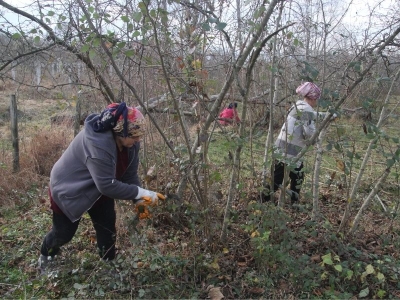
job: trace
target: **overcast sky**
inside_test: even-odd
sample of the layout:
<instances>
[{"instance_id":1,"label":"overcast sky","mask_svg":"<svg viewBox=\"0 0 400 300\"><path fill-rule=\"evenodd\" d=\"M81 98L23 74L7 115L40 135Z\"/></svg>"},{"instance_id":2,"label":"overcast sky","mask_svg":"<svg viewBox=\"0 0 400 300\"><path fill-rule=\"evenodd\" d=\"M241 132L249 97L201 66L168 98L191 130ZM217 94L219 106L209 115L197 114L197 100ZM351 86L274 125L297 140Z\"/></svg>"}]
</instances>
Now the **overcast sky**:
<instances>
[{"instance_id":1,"label":"overcast sky","mask_svg":"<svg viewBox=\"0 0 400 300\"><path fill-rule=\"evenodd\" d=\"M348 24L356 25L367 24L369 20L369 12L374 8L381 13L384 14L390 10L394 6L396 2L400 0L353 0L352 6L343 21ZM8 3L19 8L26 8L30 3L35 2L32 0L4 0ZM13 13L6 13L4 16L9 20L14 22L18 22L18 16ZM9 10L3 9L2 12L5 12ZM57 3L58 1L56 0L53 2ZM375 21L379 22L379 19ZM351 0L348 0L349 3Z\"/></svg>"},{"instance_id":2,"label":"overcast sky","mask_svg":"<svg viewBox=\"0 0 400 300\"><path fill-rule=\"evenodd\" d=\"M369 18L369 12L376 7L376 11L383 14L387 13L395 4L395 2L400 0L353 0L352 5L348 13L345 18L345 22L350 23L363 23L368 22Z\"/></svg>"}]
</instances>

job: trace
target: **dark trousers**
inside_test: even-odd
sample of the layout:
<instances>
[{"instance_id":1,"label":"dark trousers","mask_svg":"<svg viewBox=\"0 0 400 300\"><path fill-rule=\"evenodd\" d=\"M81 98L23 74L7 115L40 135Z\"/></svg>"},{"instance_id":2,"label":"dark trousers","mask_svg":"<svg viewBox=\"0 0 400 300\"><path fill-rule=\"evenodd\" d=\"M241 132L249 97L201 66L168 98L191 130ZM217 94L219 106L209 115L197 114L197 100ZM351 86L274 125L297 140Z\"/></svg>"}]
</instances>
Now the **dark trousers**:
<instances>
[{"instance_id":1,"label":"dark trousers","mask_svg":"<svg viewBox=\"0 0 400 300\"><path fill-rule=\"evenodd\" d=\"M300 193L301 186L304 178L304 172L302 171L303 163L301 165L293 170L289 171L290 186L290 190L292 191L291 201L294 202L298 201L298 197ZM276 162L274 166L274 185L273 192L276 192L279 188L279 186L283 184L285 167L287 168L286 164L282 162ZM271 196L271 189L269 185L267 185L262 195L262 201L269 201Z\"/></svg>"},{"instance_id":2,"label":"dark trousers","mask_svg":"<svg viewBox=\"0 0 400 300\"><path fill-rule=\"evenodd\" d=\"M99 249L99 255L104 259L114 259L115 255L116 227L116 219L115 204L113 199L108 199L104 201L98 201L88 212L90 216L96 232L97 241L97 245ZM41 254L45 256L53 256L57 254L62 246L71 241L77 230L80 220L72 223L64 214L53 211L53 225L51 231L47 233L43 241L41 249Z\"/></svg>"}]
</instances>

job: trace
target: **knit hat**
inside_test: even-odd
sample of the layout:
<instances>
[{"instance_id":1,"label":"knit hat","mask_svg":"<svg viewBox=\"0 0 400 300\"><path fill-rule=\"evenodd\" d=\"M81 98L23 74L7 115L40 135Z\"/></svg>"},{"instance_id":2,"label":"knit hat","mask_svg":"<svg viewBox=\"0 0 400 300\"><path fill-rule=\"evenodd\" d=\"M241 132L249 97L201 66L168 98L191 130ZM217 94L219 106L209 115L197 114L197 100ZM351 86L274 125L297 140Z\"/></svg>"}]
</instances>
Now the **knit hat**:
<instances>
[{"instance_id":1,"label":"knit hat","mask_svg":"<svg viewBox=\"0 0 400 300\"><path fill-rule=\"evenodd\" d=\"M306 82L296 88L296 93L301 96L308 98L312 100L317 100L319 99L321 95L321 91L319 87L315 84L311 82Z\"/></svg>"},{"instance_id":2,"label":"knit hat","mask_svg":"<svg viewBox=\"0 0 400 300\"><path fill-rule=\"evenodd\" d=\"M125 101L121 103L113 103L107 106L107 107L99 116L97 121L93 125L93 130L96 132L103 132L112 129L114 132L116 134L123 137L131 137L142 136L145 132L145 119L141 112L137 109L132 107L127 107Z\"/></svg>"}]
</instances>

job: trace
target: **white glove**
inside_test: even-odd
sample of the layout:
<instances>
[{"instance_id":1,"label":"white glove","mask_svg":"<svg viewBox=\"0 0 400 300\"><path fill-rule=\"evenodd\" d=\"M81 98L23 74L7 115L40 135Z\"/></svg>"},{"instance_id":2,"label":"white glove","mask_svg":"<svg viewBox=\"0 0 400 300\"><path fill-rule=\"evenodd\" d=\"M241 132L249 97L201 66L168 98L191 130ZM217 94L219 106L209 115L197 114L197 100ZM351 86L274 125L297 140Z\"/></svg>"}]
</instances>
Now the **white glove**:
<instances>
[{"instance_id":1,"label":"white glove","mask_svg":"<svg viewBox=\"0 0 400 300\"><path fill-rule=\"evenodd\" d=\"M159 193L158 193L148 190L138 187L138 193L135 199L139 200L134 204L141 204L153 206L157 205L159 199L165 200L165 196Z\"/></svg>"},{"instance_id":2,"label":"white glove","mask_svg":"<svg viewBox=\"0 0 400 300\"><path fill-rule=\"evenodd\" d=\"M330 119L330 120L334 120L339 117L338 116L336 113L333 113Z\"/></svg>"}]
</instances>

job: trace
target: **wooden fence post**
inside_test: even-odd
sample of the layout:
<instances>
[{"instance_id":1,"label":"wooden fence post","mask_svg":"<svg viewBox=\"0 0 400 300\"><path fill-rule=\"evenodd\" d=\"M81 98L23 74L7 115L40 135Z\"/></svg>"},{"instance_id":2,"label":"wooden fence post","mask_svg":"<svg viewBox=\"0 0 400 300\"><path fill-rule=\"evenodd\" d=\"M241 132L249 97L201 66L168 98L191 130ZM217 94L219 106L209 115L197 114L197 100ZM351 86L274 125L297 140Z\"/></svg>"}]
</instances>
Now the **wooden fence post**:
<instances>
[{"instance_id":1,"label":"wooden fence post","mask_svg":"<svg viewBox=\"0 0 400 300\"><path fill-rule=\"evenodd\" d=\"M13 155L13 170L14 172L18 172L20 168L19 159L19 150L18 129L18 121L17 108L16 97L15 95L11 95L10 100L10 110L11 132L12 137Z\"/></svg>"}]
</instances>

